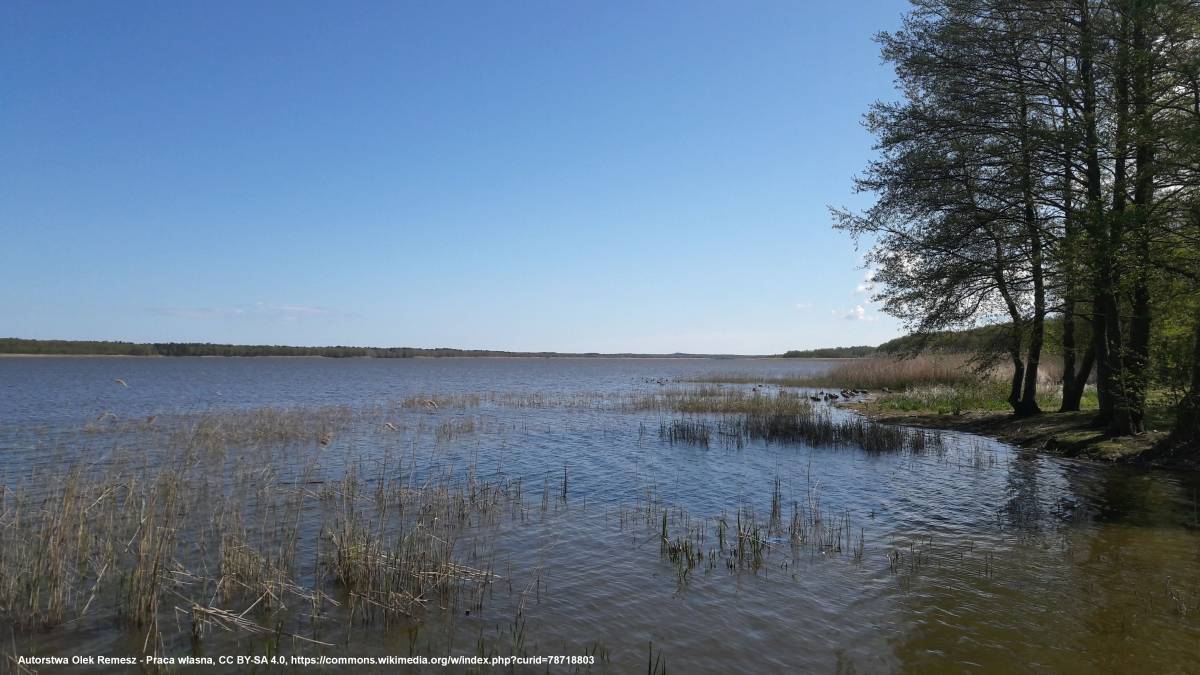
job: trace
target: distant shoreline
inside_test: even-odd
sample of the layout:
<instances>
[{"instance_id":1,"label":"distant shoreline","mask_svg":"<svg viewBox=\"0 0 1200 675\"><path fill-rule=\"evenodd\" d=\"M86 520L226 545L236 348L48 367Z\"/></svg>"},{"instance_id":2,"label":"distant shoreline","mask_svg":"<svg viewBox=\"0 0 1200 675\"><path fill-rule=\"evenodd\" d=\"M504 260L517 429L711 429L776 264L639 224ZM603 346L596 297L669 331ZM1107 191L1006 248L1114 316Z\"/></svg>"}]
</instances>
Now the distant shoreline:
<instances>
[{"instance_id":1,"label":"distant shoreline","mask_svg":"<svg viewBox=\"0 0 1200 675\"><path fill-rule=\"evenodd\" d=\"M553 352L542 351L530 352L482 349L395 347L254 345L189 342L185 343L170 342L142 343L119 341L45 340L6 337L0 339L0 357L120 356L127 357L279 357L368 358L391 359L416 358L558 358L657 359L751 359L774 358L837 358L841 350L862 348L838 348L818 351L823 353L790 352L786 354L703 354L679 352L666 354L643 353Z\"/></svg>"},{"instance_id":2,"label":"distant shoreline","mask_svg":"<svg viewBox=\"0 0 1200 675\"><path fill-rule=\"evenodd\" d=\"M847 359L835 358L806 358L784 357L780 355L678 355L636 354L576 354L560 353L549 355L532 354L488 355L455 354L445 355L416 355L404 357L358 356L326 356L317 354L303 355L270 354L256 355L235 354L231 355L206 355L200 354L178 355L144 354L62 353L0 353L0 358L28 359L49 358L111 358L156 359L198 358L211 359L235 358L256 359L319 359L342 360L378 360L383 361L425 359L565 359L584 360L588 359L631 360L727 360L750 359L807 360L831 361Z\"/></svg>"},{"instance_id":3,"label":"distant shoreline","mask_svg":"<svg viewBox=\"0 0 1200 675\"><path fill-rule=\"evenodd\" d=\"M607 354L587 355L583 354L527 355L449 355L443 356L417 355L409 357L390 357L358 356L336 357L317 355L204 355L169 356L158 354L106 354L0 353L0 358L36 359L41 358L111 358L156 359L198 358L211 359L237 358L254 359L319 359L342 360L377 360L384 361L422 359L554 359L665 360L703 360L772 359L792 361L830 361L853 360L853 357L785 357L781 355L694 355L678 356L647 354L643 355Z\"/></svg>"}]
</instances>

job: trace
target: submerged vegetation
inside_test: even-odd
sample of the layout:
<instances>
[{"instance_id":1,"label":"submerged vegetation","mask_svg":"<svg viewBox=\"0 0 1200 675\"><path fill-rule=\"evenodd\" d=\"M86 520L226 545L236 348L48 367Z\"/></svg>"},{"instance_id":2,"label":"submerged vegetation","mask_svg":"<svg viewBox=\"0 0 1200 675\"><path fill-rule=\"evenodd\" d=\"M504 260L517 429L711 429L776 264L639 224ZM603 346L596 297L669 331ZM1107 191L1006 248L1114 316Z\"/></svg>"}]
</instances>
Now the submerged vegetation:
<instances>
[{"instance_id":1,"label":"submerged vegetation","mask_svg":"<svg viewBox=\"0 0 1200 675\"><path fill-rule=\"evenodd\" d=\"M677 583L683 588L695 572L707 574L717 570L732 572L766 573L771 567L785 570L805 558L824 557L843 557L855 563L863 562L866 532L860 527L856 533L849 513L823 503L819 486L807 485L803 499L794 499L787 503L782 482L777 476L770 485L770 510L764 514L749 506L741 506L731 514L725 512L707 517L698 517L684 508L666 503L653 488L647 488L634 504L618 509L618 522L622 529L642 528L656 533L661 557L673 565Z\"/></svg>"}]
</instances>

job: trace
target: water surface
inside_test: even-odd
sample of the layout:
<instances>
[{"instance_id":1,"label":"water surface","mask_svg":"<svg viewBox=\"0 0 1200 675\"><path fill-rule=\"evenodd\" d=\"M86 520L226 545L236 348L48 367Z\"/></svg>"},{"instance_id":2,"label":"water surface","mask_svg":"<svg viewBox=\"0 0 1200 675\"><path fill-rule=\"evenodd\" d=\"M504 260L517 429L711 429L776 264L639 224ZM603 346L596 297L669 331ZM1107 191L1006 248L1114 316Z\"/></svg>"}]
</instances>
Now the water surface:
<instances>
[{"instance_id":1,"label":"water surface","mask_svg":"<svg viewBox=\"0 0 1200 675\"><path fill-rule=\"evenodd\" d=\"M669 444L657 430L679 413L624 409L611 403L626 397L691 386L684 381L721 372L775 376L818 372L830 362L768 359L493 359L119 358L0 358L0 475L10 487L49 457L106 453L129 438L95 428L114 421L255 408L343 405L358 409L415 396L482 395L478 406L407 409L397 413L407 428L432 429L448 420L471 420L473 430L442 439L431 431L404 437L407 450L430 466L475 466L482 472L522 480L532 516L504 519L479 535L488 559L502 577L476 612L431 608L404 624L328 631L339 645L328 654L466 654L511 648L520 621L520 639L531 654L603 654L592 672L641 672L652 646L674 672L1196 672L1200 648L1200 534L1196 477L1050 458L970 435L946 433L944 452L916 454L755 442L745 446ZM658 503L702 521L748 509L769 514L776 478L786 507L794 502L844 518L862 550L791 550L781 541L758 570L702 565L681 580L676 566L662 556L659 526L625 517L651 494ZM16 638L21 654L141 653L141 633L109 622L93 621ZM322 454L324 472L344 470L338 458L383 452L377 428L341 434ZM261 640L220 634L201 648L211 654L262 651ZM540 512L542 485L557 485L566 471L570 497ZM164 640L164 653L197 653L185 635Z\"/></svg>"}]
</instances>

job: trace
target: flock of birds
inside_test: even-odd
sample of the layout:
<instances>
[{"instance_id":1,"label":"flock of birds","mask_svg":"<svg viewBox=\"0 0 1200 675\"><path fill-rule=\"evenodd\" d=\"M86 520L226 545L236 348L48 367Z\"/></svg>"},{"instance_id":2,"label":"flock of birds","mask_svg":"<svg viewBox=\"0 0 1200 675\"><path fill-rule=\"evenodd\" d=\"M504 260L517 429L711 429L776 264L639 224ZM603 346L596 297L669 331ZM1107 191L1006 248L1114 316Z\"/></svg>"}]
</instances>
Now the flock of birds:
<instances>
[{"instance_id":1,"label":"flock of birds","mask_svg":"<svg viewBox=\"0 0 1200 675\"><path fill-rule=\"evenodd\" d=\"M843 389L838 393L820 391L809 396L810 400L815 401L832 401L842 399L848 400L860 396L868 395L870 391L863 389Z\"/></svg>"}]
</instances>

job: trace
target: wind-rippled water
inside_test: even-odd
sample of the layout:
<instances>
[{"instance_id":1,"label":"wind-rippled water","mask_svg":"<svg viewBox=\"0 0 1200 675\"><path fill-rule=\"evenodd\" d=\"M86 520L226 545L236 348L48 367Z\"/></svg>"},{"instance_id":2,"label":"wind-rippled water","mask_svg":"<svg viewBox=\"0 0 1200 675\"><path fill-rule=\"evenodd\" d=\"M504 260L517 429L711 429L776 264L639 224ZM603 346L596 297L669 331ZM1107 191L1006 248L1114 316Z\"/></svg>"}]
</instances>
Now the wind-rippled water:
<instances>
[{"instance_id":1,"label":"wind-rippled water","mask_svg":"<svg viewBox=\"0 0 1200 675\"><path fill-rule=\"evenodd\" d=\"M431 434L411 451L441 464L477 467L523 480L527 502L539 502L544 482L555 488L566 470L570 497L538 518L504 520L488 538L489 557L504 579L481 609L470 615L429 610L405 628L361 627L339 637L337 654L410 654L474 654L479 639L495 643L512 638L515 606L522 605L524 643L533 654L603 654L593 672L641 672L651 646L674 672L1200 672L1200 527L1196 477L1050 458L970 435L945 433L945 452L884 454L800 444L672 445L659 437L659 424L681 416L669 411L638 411L607 404L625 397L684 387L689 379L728 373L772 377L810 373L829 367L829 362L764 359L455 359L355 360L261 358L0 358L0 474L8 483L47 457L46 447L61 452L104 452L115 439L79 431L102 420L274 407L345 405L357 408L419 395L481 394L479 406L406 412L414 425L471 418L474 430L435 442ZM676 566L662 556L658 526L624 518L650 492L662 503L704 521L748 507L769 514L776 478L785 504L812 505L846 520L852 543L845 550L772 551L761 570L700 566L681 580ZM140 653L140 637L119 625L92 625L22 638L39 653ZM334 442L326 457L350 448L370 456L376 436L361 429ZM208 648L210 653L253 651L253 640L231 637Z\"/></svg>"}]
</instances>

